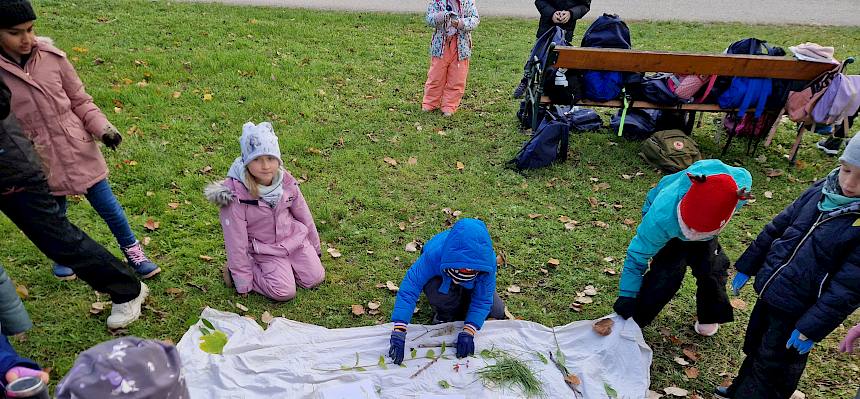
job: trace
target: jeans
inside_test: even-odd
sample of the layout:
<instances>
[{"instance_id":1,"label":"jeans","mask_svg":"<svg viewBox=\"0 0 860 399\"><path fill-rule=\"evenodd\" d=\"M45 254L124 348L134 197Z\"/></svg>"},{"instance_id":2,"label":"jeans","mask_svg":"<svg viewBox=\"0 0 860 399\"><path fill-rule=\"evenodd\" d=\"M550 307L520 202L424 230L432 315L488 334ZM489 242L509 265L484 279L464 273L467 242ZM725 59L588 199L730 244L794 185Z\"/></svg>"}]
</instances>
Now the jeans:
<instances>
[{"instance_id":1,"label":"jeans","mask_svg":"<svg viewBox=\"0 0 860 399\"><path fill-rule=\"evenodd\" d=\"M107 179L103 179L88 189L85 196L92 206L106 223L120 246L124 248L133 245L137 240L131 229L123 209L119 202L113 194ZM67 209L67 200L65 196L57 196L56 200L62 215L65 216Z\"/></svg>"},{"instance_id":2,"label":"jeans","mask_svg":"<svg viewBox=\"0 0 860 399\"><path fill-rule=\"evenodd\" d=\"M41 185L24 191L0 196L0 210L49 258L55 262L66 265L74 270L75 274L97 291L109 294L113 303L125 303L137 297L142 286L131 269L69 221L59 207L55 197L51 195L46 182Z\"/></svg>"},{"instance_id":3,"label":"jeans","mask_svg":"<svg viewBox=\"0 0 860 399\"><path fill-rule=\"evenodd\" d=\"M470 308L472 291L452 282L446 295L439 292L439 288L442 282L442 278L437 276L428 281L422 289L431 307L436 314L437 321L446 322L464 320ZM505 305L499 294L494 292L494 297L492 306L488 317L501 320L506 318L504 311Z\"/></svg>"}]
</instances>

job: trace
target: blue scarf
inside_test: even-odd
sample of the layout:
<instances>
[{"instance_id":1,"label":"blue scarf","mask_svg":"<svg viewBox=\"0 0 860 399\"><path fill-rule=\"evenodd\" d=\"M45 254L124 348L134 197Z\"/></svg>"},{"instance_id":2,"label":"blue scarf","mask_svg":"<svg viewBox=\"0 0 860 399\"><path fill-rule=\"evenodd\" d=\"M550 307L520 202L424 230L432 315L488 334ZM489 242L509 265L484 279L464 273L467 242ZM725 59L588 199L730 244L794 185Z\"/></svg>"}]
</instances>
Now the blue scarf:
<instances>
[{"instance_id":1,"label":"blue scarf","mask_svg":"<svg viewBox=\"0 0 860 399\"><path fill-rule=\"evenodd\" d=\"M820 211L829 212L852 204L860 201L860 197L850 197L844 196L838 181L838 177L840 168L836 168L828 174L822 187L822 199L818 204L818 208Z\"/></svg>"}]
</instances>

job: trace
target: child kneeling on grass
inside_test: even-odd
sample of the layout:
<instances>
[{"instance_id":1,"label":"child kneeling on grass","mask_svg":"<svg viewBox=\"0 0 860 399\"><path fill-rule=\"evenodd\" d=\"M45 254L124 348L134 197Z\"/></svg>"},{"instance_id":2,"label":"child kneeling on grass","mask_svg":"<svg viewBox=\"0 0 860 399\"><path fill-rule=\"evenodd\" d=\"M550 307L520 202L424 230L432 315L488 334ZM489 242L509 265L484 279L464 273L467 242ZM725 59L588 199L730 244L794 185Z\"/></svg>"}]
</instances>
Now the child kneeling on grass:
<instances>
[{"instance_id":1,"label":"child kneeling on grass","mask_svg":"<svg viewBox=\"0 0 860 399\"><path fill-rule=\"evenodd\" d=\"M712 336L718 331L719 324L733 321L733 311L726 292L729 262L717 239L718 235L749 197L752 181L751 175L746 169L729 166L718 160L700 160L684 170L662 178L656 187L649 192L642 210L643 218L628 248L619 285L619 296L614 305L616 313L626 319L632 317L643 328L651 322L680 289L686 272L687 264L691 266L697 285L696 302L698 319L694 325L695 332L704 336Z\"/></svg>"},{"instance_id":2,"label":"child kneeling on grass","mask_svg":"<svg viewBox=\"0 0 860 399\"><path fill-rule=\"evenodd\" d=\"M224 271L225 282L230 286L234 284L237 292L244 295L253 290L276 301L286 301L295 297L297 285L303 288L311 288L323 283L325 272L321 262L320 239L311 213L295 178L284 169L277 138L270 122L263 122L258 125L249 122L244 125L240 140L241 156L237 157L231 166L226 180L210 184L204 192L207 199L221 207L220 215L228 261Z\"/></svg>"},{"instance_id":3,"label":"child kneeling on grass","mask_svg":"<svg viewBox=\"0 0 860 399\"><path fill-rule=\"evenodd\" d=\"M450 229L437 234L426 243L419 257L406 273L398 291L392 317L394 328L391 334L389 355L397 365L403 361L405 349L406 327L410 320L422 290L434 312L433 323L438 323L465 320L463 331L459 333L456 345L456 357L461 358L474 354L474 337L487 318L504 319L504 303L496 292L496 257L491 239L484 222L476 219L466 218L456 222Z\"/></svg>"},{"instance_id":4,"label":"child kneeling on grass","mask_svg":"<svg viewBox=\"0 0 860 399\"><path fill-rule=\"evenodd\" d=\"M428 6L426 20L429 25L435 27L430 46L431 62L427 75L422 106L423 111L428 112L441 108L444 116L449 117L458 109L465 90L472 48L471 31L475 29L479 22L479 16L473 0L432 0Z\"/></svg>"},{"instance_id":5,"label":"child kneeling on grass","mask_svg":"<svg viewBox=\"0 0 860 399\"><path fill-rule=\"evenodd\" d=\"M734 265L738 272L731 285L736 293L745 285L751 276L755 276L754 287L759 296L750 318L743 348L746 357L731 387L718 387L716 392L731 399L790 398L795 391L814 343L822 340L860 306L860 138L856 134L846 147L839 166L825 178L813 185L769 223Z\"/></svg>"}]
</instances>

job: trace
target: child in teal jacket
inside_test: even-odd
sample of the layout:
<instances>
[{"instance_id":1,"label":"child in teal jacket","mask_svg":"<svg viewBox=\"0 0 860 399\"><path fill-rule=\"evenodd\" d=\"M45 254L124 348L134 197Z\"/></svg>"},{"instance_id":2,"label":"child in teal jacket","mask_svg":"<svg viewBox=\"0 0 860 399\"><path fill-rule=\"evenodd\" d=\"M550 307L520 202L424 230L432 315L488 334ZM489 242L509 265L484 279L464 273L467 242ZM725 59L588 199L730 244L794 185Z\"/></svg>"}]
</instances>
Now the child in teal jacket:
<instances>
[{"instance_id":1,"label":"child in teal jacket","mask_svg":"<svg viewBox=\"0 0 860 399\"><path fill-rule=\"evenodd\" d=\"M680 289L688 263L697 281L697 321L694 327L699 334L707 336L715 334L720 324L733 321L733 313L725 288L729 261L720 246L717 237L736 211L746 202L752 181L750 173L743 168L729 166L718 160L709 159L696 162L687 169L665 177L648 194L642 210L643 217L636 234L629 245L619 286L619 297L614 306L615 312L625 318L632 317L642 327L648 325Z\"/></svg>"}]
</instances>

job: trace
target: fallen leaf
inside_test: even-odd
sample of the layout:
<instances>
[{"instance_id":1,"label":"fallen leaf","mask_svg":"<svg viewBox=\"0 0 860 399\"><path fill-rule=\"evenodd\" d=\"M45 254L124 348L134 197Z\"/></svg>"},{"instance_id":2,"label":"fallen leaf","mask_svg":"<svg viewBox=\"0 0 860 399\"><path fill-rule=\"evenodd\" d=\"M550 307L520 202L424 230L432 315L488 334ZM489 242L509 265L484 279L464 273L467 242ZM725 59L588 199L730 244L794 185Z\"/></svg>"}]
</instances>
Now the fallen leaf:
<instances>
[{"instance_id":1,"label":"fallen leaf","mask_svg":"<svg viewBox=\"0 0 860 399\"><path fill-rule=\"evenodd\" d=\"M177 91L176 91L172 93L172 98L177 99L175 98L179 98L182 94L181 92Z\"/></svg>"},{"instance_id":2,"label":"fallen leaf","mask_svg":"<svg viewBox=\"0 0 860 399\"><path fill-rule=\"evenodd\" d=\"M249 310L247 307L242 304L238 302L236 302L235 305L236 308L244 312L248 312Z\"/></svg>"},{"instance_id":3,"label":"fallen leaf","mask_svg":"<svg viewBox=\"0 0 860 399\"><path fill-rule=\"evenodd\" d=\"M507 306L505 306L504 309L504 313L507 319L511 320L515 320L516 318L509 310Z\"/></svg>"},{"instance_id":4,"label":"fallen leaf","mask_svg":"<svg viewBox=\"0 0 860 399\"><path fill-rule=\"evenodd\" d=\"M376 301L370 301L369 303L368 301L367 307L368 309L373 310L379 309L381 305L380 302Z\"/></svg>"},{"instance_id":5,"label":"fallen leaf","mask_svg":"<svg viewBox=\"0 0 860 399\"><path fill-rule=\"evenodd\" d=\"M392 166L396 166L397 165L397 161L394 159L390 157L384 157L383 160L386 163Z\"/></svg>"},{"instance_id":6,"label":"fallen leaf","mask_svg":"<svg viewBox=\"0 0 860 399\"><path fill-rule=\"evenodd\" d=\"M577 297L575 301L580 303L583 304L588 304L593 303L593 299L591 297L585 296L581 296L583 297Z\"/></svg>"},{"instance_id":7,"label":"fallen leaf","mask_svg":"<svg viewBox=\"0 0 860 399\"><path fill-rule=\"evenodd\" d=\"M214 259L210 256L206 255L199 255L199 259L200 259L204 261L209 262L213 260Z\"/></svg>"},{"instance_id":8,"label":"fallen leaf","mask_svg":"<svg viewBox=\"0 0 860 399\"><path fill-rule=\"evenodd\" d=\"M457 161L456 164L456 169L460 171L464 170L464 166L465 167L463 163L459 161Z\"/></svg>"},{"instance_id":9,"label":"fallen leaf","mask_svg":"<svg viewBox=\"0 0 860 399\"><path fill-rule=\"evenodd\" d=\"M417 242L415 241L411 241L411 242L406 244L404 249L405 249L406 252L417 252Z\"/></svg>"},{"instance_id":10,"label":"fallen leaf","mask_svg":"<svg viewBox=\"0 0 860 399\"><path fill-rule=\"evenodd\" d=\"M449 383L445 380L441 380L437 382L439 386L444 389L447 389L451 387L450 383Z\"/></svg>"},{"instance_id":11,"label":"fallen leaf","mask_svg":"<svg viewBox=\"0 0 860 399\"><path fill-rule=\"evenodd\" d=\"M596 197L589 197L588 200L589 203L592 208L596 208L598 206L599 202Z\"/></svg>"},{"instance_id":12,"label":"fallen leaf","mask_svg":"<svg viewBox=\"0 0 860 399\"><path fill-rule=\"evenodd\" d=\"M592 182L599 182L599 178L597 177L591 177L588 179Z\"/></svg>"},{"instance_id":13,"label":"fallen leaf","mask_svg":"<svg viewBox=\"0 0 860 399\"><path fill-rule=\"evenodd\" d=\"M386 281L385 285L388 290L395 293L399 291L399 287L396 285L391 281Z\"/></svg>"},{"instance_id":14,"label":"fallen leaf","mask_svg":"<svg viewBox=\"0 0 860 399\"><path fill-rule=\"evenodd\" d=\"M206 174L212 171L213 168L211 166L208 165L204 167L199 171L203 174Z\"/></svg>"},{"instance_id":15,"label":"fallen leaf","mask_svg":"<svg viewBox=\"0 0 860 399\"><path fill-rule=\"evenodd\" d=\"M205 93L203 96L203 100L206 101L212 101L213 97L214 96L210 93Z\"/></svg>"},{"instance_id":16,"label":"fallen leaf","mask_svg":"<svg viewBox=\"0 0 860 399\"><path fill-rule=\"evenodd\" d=\"M417 164L417 157L411 156L413 157L408 158L407 163L409 165L413 165L413 166Z\"/></svg>"},{"instance_id":17,"label":"fallen leaf","mask_svg":"<svg viewBox=\"0 0 860 399\"><path fill-rule=\"evenodd\" d=\"M688 395L688 391L677 387L671 386L673 387L668 387L663 389L666 394L678 397L684 397Z\"/></svg>"},{"instance_id":18,"label":"fallen leaf","mask_svg":"<svg viewBox=\"0 0 860 399\"><path fill-rule=\"evenodd\" d=\"M579 223L580 222L574 220L564 224L564 228L567 230L573 230Z\"/></svg>"},{"instance_id":19,"label":"fallen leaf","mask_svg":"<svg viewBox=\"0 0 860 399\"><path fill-rule=\"evenodd\" d=\"M335 248L331 247L327 249L327 253L333 258L338 258L342 256L342 254Z\"/></svg>"},{"instance_id":20,"label":"fallen leaf","mask_svg":"<svg viewBox=\"0 0 860 399\"><path fill-rule=\"evenodd\" d=\"M151 197L155 195L155 193L151 191L148 191L145 193L147 197Z\"/></svg>"},{"instance_id":21,"label":"fallen leaf","mask_svg":"<svg viewBox=\"0 0 860 399\"><path fill-rule=\"evenodd\" d=\"M505 260L503 256L500 253L496 258L496 263L497 267L501 267L505 264Z\"/></svg>"},{"instance_id":22,"label":"fallen leaf","mask_svg":"<svg viewBox=\"0 0 860 399\"><path fill-rule=\"evenodd\" d=\"M609 268L605 268L603 271L605 274L610 275L616 275L617 273L617 271L613 269Z\"/></svg>"},{"instance_id":23,"label":"fallen leaf","mask_svg":"<svg viewBox=\"0 0 860 399\"><path fill-rule=\"evenodd\" d=\"M574 302L569 305L569 309L574 311L576 312L580 312L582 309L582 304L581 304L577 302Z\"/></svg>"},{"instance_id":24,"label":"fallen leaf","mask_svg":"<svg viewBox=\"0 0 860 399\"><path fill-rule=\"evenodd\" d=\"M610 188L610 185L604 181L593 186L593 191L597 192L602 190L606 190Z\"/></svg>"},{"instance_id":25,"label":"fallen leaf","mask_svg":"<svg viewBox=\"0 0 860 399\"><path fill-rule=\"evenodd\" d=\"M769 191L765 191L764 193L764 197L770 199L774 198L773 197L773 192Z\"/></svg>"},{"instance_id":26,"label":"fallen leaf","mask_svg":"<svg viewBox=\"0 0 860 399\"><path fill-rule=\"evenodd\" d=\"M683 354L688 358L693 361L697 361L699 359L699 355L692 349L688 348L684 348L683 350Z\"/></svg>"},{"instance_id":27,"label":"fallen leaf","mask_svg":"<svg viewBox=\"0 0 860 399\"><path fill-rule=\"evenodd\" d=\"M782 170L778 169L766 169L765 173L767 177L777 177L783 175L784 173Z\"/></svg>"},{"instance_id":28,"label":"fallen leaf","mask_svg":"<svg viewBox=\"0 0 860 399\"><path fill-rule=\"evenodd\" d=\"M521 288L517 285L512 285L508 287L507 286L507 291L513 293L519 293L521 292Z\"/></svg>"},{"instance_id":29,"label":"fallen leaf","mask_svg":"<svg viewBox=\"0 0 860 399\"><path fill-rule=\"evenodd\" d=\"M404 222L399 222L398 225L398 229L401 231L405 231L406 227L406 223Z\"/></svg>"},{"instance_id":30,"label":"fallen leaf","mask_svg":"<svg viewBox=\"0 0 860 399\"><path fill-rule=\"evenodd\" d=\"M182 289L174 287L170 287L165 290L165 293L176 296L181 295L184 293Z\"/></svg>"},{"instance_id":31,"label":"fallen leaf","mask_svg":"<svg viewBox=\"0 0 860 399\"><path fill-rule=\"evenodd\" d=\"M458 216L462 215L462 211L457 210L452 213L453 218L454 217L460 217Z\"/></svg>"},{"instance_id":32,"label":"fallen leaf","mask_svg":"<svg viewBox=\"0 0 860 399\"><path fill-rule=\"evenodd\" d=\"M747 303L741 299L739 298L732 298L730 301L731 306L735 309L740 310L745 310L747 307Z\"/></svg>"},{"instance_id":33,"label":"fallen leaf","mask_svg":"<svg viewBox=\"0 0 860 399\"><path fill-rule=\"evenodd\" d=\"M603 258L604 261L610 263L614 262L614 257L608 256Z\"/></svg>"},{"instance_id":34,"label":"fallen leaf","mask_svg":"<svg viewBox=\"0 0 860 399\"><path fill-rule=\"evenodd\" d=\"M602 228L608 228L609 226L608 224L602 221L594 221L593 224L595 227Z\"/></svg>"},{"instance_id":35,"label":"fallen leaf","mask_svg":"<svg viewBox=\"0 0 860 399\"><path fill-rule=\"evenodd\" d=\"M168 207L175 210L176 209L180 206L180 204L175 202L172 202L167 204Z\"/></svg>"},{"instance_id":36,"label":"fallen leaf","mask_svg":"<svg viewBox=\"0 0 860 399\"><path fill-rule=\"evenodd\" d=\"M613 203L612 207L617 210L619 210L623 209L623 205L618 203L614 204Z\"/></svg>"},{"instance_id":37,"label":"fallen leaf","mask_svg":"<svg viewBox=\"0 0 860 399\"><path fill-rule=\"evenodd\" d=\"M588 296L596 296L598 292L595 287L591 286L593 285L589 285L584 288L583 293Z\"/></svg>"},{"instance_id":38,"label":"fallen leaf","mask_svg":"<svg viewBox=\"0 0 860 399\"><path fill-rule=\"evenodd\" d=\"M688 366L690 363L686 360L681 357L676 357L673 359L675 363L676 363L683 366Z\"/></svg>"},{"instance_id":39,"label":"fallen leaf","mask_svg":"<svg viewBox=\"0 0 860 399\"><path fill-rule=\"evenodd\" d=\"M660 399L664 396L654 391L648 390L647 394L646 399Z\"/></svg>"},{"instance_id":40,"label":"fallen leaf","mask_svg":"<svg viewBox=\"0 0 860 399\"><path fill-rule=\"evenodd\" d=\"M151 237L147 236L144 236L142 242L143 245L146 246L150 245L151 241Z\"/></svg>"},{"instance_id":41,"label":"fallen leaf","mask_svg":"<svg viewBox=\"0 0 860 399\"><path fill-rule=\"evenodd\" d=\"M105 307L108 302L95 302L91 304L90 313L93 314L98 314L105 310Z\"/></svg>"},{"instance_id":42,"label":"fallen leaf","mask_svg":"<svg viewBox=\"0 0 860 399\"><path fill-rule=\"evenodd\" d=\"M542 217L544 215L537 213L532 213L528 214L528 216L530 219L534 219Z\"/></svg>"},{"instance_id":43,"label":"fallen leaf","mask_svg":"<svg viewBox=\"0 0 860 399\"><path fill-rule=\"evenodd\" d=\"M225 333L219 330L215 330L209 334L204 335L200 337L201 342L199 346L204 352L212 354L222 354L223 348L227 343L228 339Z\"/></svg>"},{"instance_id":44,"label":"fallen leaf","mask_svg":"<svg viewBox=\"0 0 860 399\"><path fill-rule=\"evenodd\" d=\"M688 378L693 379L697 378L699 375L699 370L695 367L685 368L685 373Z\"/></svg>"},{"instance_id":45,"label":"fallen leaf","mask_svg":"<svg viewBox=\"0 0 860 399\"><path fill-rule=\"evenodd\" d=\"M626 217L623 221L623 224L628 226L632 226L636 223L633 219L627 218Z\"/></svg>"},{"instance_id":46,"label":"fallen leaf","mask_svg":"<svg viewBox=\"0 0 860 399\"><path fill-rule=\"evenodd\" d=\"M797 390L791 395L790 399L806 399L806 394L801 391Z\"/></svg>"},{"instance_id":47,"label":"fallen leaf","mask_svg":"<svg viewBox=\"0 0 860 399\"><path fill-rule=\"evenodd\" d=\"M569 218L569 217L562 215L560 217L559 215L558 221L562 223L567 223L571 221L572 219Z\"/></svg>"},{"instance_id":48,"label":"fallen leaf","mask_svg":"<svg viewBox=\"0 0 860 399\"><path fill-rule=\"evenodd\" d=\"M364 314L365 310L363 306L358 304L355 304L351 305L351 310L352 314L356 316L360 316Z\"/></svg>"},{"instance_id":49,"label":"fallen leaf","mask_svg":"<svg viewBox=\"0 0 860 399\"><path fill-rule=\"evenodd\" d=\"M150 231L154 231L158 229L160 225L159 221L155 221L151 218L149 218L145 221L144 226L145 228Z\"/></svg>"},{"instance_id":50,"label":"fallen leaf","mask_svg":"<svg viewBox=\"0 0 860 399\"><path fill-rule=\"evenodd\" d=\"M607 318L596 321L591 328L598 334L602 336L606 336L610 335L612 331L612 327L614 326L614 322L611 318Z\"/></svg>"},{"instance_id":51,"label":"fallen leaf","mask_svg":"<svg viewBox=\"0 0 860 399\"><path fill-rule=\"evenodd\" d=\"M16 284L15 287L16 292L19 297L23 300L28 298L29 294L29 290L28 289L25 285L21 284Z\"/></svg>"},{"instance_id":52,"label":"fallen leaf","mask_svg":"<svg viewBox=\"0 0 860 399\"><path fill-rule=\"evenodd\" d=\"M581 381L579 377L574 374L568 374L568 375L564 377L564 380L568 383L577 386L581 384Z\"/></svg>"},{"instance_id":53,"label":"fallen leaf","mask_svg":"<svg viewBox=\"0 0 860 399\"><path fill-rule=\"evenodd\" d=\"M629 180L633 178L634 176L626 174L622 174L621 177L626 180Z\"/></svg>"},{"instance_id":54,"label":"fallen leaf","mask_svg":"<svg viewBox=\"0 0 860 399\"><path fill-rule=\"evenodd\" d=\"M551 259L547 260L547 264L551 266L552 267L558 267L560 264L560 260L553 258L549 258Z\"/></svg>"}]
</instances>

